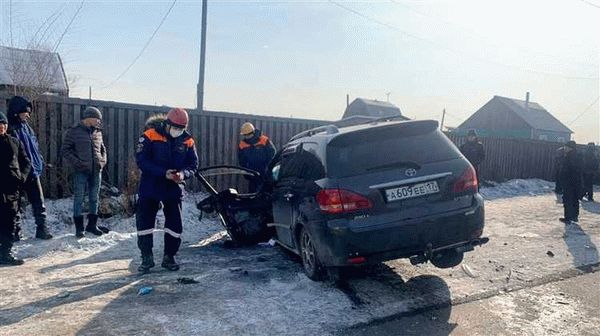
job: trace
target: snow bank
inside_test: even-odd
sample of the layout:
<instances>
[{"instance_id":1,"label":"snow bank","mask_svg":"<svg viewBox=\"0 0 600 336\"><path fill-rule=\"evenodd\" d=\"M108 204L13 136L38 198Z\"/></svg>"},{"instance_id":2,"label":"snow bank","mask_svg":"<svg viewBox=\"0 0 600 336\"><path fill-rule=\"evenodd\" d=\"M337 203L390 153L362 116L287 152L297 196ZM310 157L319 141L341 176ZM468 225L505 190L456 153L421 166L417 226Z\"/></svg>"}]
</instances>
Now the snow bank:
<instances>
[{"instance_id":1,"label":"snow bank","mask_svg":"<svg viewBox=\"0 0 600 336\"><path fill-rule=\"evenodd\" d=\"M109 228L112 232L98 237L88 234L85 238L77 239L74 234L75 230L72 219L72 199L46 200L48 229L55 239L43 241L32 238L35 234L35 224L30 205L26 208L22 224L23 240L15 245L14 250L21 257L29 258L57 252L81 251L95 253L104 251L124 241L131 240L130 248L135 248L136 229L135 216L129 218L121 216L117 216L106 219L100 219L98 224ZM221 224L214 218L206 218L200 221L200 211L196 209L195 203L206 196L202 193L185 195L183 203L183 230L182 241L187 242L194 242L204 240L224 230ZM161 230L164 226L164 216L160 210L157 217L157 229ZM162 246L162 234L155 234L155 246Z\"/></svg>"},{"instance_id":2,"label":"snow bank","mask_svg":"<svg viewBox=\"0 0 600 336\"><path fill-rule=\"evenodd\" d=\"M492 187L481 187L480 192L486 200L522 196L537 196L553 192L556 183L538 179L515 179L502 183L493 185Z\"/></svg>"}]
</instances>

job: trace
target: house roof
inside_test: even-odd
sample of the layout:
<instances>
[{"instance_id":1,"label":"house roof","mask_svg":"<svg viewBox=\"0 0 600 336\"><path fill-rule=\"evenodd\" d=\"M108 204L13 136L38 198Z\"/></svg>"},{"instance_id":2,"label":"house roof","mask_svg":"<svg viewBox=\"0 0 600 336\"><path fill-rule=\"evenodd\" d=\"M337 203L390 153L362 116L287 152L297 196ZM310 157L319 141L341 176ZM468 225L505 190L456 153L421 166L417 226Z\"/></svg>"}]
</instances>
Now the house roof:
<instances>
[{"instance_id":1,"label":"house roof","mask_svg":"<svg viewBox=\"0 0 600 336\"><path fill-rule=\"evenodd\" d=\"M43 51L26 49L22 49L0 46L0 85L39 87L47 88L50 92L61 93L68 93L68 86L61 59L58 53Z\"/></svg>"},{"instance_id":2,"label":"house roof","mask_svg":"<svg viewBox=\"0 0 600 336\"><path fill-rule=\"evenodd\" d=\"M343 118L346 118L352 116L382 117L396 116L401 115L401 112L399 108L393 104L386 102L379 101L362 98L356 98L346 109Z\"/></svg>"},{"instance_id":3,"label":"house roof","mask_svg":"<svg viewBox=\"0 0 600 336\"><path fill-rule=\"evenodd\" d=\"M566 133L572 133L574 132L562 123L551 114L547 110L537 103L530 101L527 105L526 101L510 98L498 96L493 97L498 100L508 107L534 129Z\"/></svg>"}]
</instances>

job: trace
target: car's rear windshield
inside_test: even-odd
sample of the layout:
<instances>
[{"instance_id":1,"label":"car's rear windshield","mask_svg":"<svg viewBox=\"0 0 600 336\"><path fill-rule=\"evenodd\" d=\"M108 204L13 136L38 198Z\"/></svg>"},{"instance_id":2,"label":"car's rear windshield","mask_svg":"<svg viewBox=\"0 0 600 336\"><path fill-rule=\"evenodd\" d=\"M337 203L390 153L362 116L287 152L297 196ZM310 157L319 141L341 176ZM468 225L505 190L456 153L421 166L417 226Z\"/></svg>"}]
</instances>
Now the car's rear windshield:
<instances>
[{"instance_id":1,"label":"car's rear windshield","mask_svg":"<svg viewBox=\"0 0 600 336\"><path fill-rule=\"evenodd\" d=\"M429 163L451 160L460 157L460 152L445 135L436 128L432 129L431 125L407 124L397 124L392 127L381 127L370 129L366 131L356 132L340 135L330 142L327 152L327 163L329 175L338 178L358 175L366 173L390 169L411 167L416 168Z\"/></svg>"}]
</instances>

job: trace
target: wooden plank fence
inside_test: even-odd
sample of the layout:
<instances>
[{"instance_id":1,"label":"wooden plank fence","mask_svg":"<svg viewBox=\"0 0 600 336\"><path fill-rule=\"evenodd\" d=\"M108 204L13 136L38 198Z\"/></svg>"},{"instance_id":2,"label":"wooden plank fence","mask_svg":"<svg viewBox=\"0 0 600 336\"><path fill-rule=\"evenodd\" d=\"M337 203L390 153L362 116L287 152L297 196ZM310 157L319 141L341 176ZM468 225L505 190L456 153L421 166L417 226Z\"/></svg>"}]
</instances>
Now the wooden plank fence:
<instances>
[{"instance_id":1,"label":"wooden plank fence","mask_svg":"<svg viewBox=\"0 0 600 336\"><path fill-rule=\"evenodd\" d=\"M42 177L42 182L47 197L58 198L69 196L71 192L70 176L72 172L60 154L64 132L80 120L81 114L88 105L97 106L103 113L103 135L108 154L108 163L103 176L105 182L123 189L127 186L131 169L137 169L133 160L135 148L146 121L151 115L168 113L169 107L161 107L74 98L43 96L34 103L34 110L31 116L31 124L37 134L42 153L48 166ZM196 140L201 167L237 163L237 148L239 140L239 129L243 123L249 121L271 138L278 149L298 132L325 124L325 121L274 117L222 112L206 111L199 113L192 109L188 109L191 118L189 130ZM209 179L220 188L241 183L242 179L220 177ZM0 111L6 112L9 97L0 97ZM188 187L192 190L199 190L198 181L191 181Z\"/></svg>"},{"instance_id":2,"label":"wooden plank fence","mask_svg":"<svg viewBox=\"0 0 600 336\"><path fill-rule=\"evenodd\" d=\"M94 105L101 109L104 115L103 126L103 134L109 157L104 176L105 181L122 189L129 187L127 182L131 180L131 170L137 170L133 158L135 147L147 119L152 115L166 113L170 108L74 98L44 96L34 103L31 124L37 133L43 156L49 165L41 178L47 197L58 198L70 195L69 169L60 155L63 135L66 130L80 120L81 114L87 105ZM202 167L216 165L237 163L237 144L239 140L238 132L242 122L250 121L267 134L278 148L285 144L292 136L304 130L326 124L327 121L272 117L235 113L205 111L201 113L190 109L190 131L197 143L199 159ZM487 157L481 168L481 176L487 180L501 181L516 178L537 178L553 180L555 153L560 144L549 142L530 140L483 138ZM220 188L241 183L240 179L220 178L210 179ZM449 138L458 146L465 142L464 137L448 134ZM0 97L0 111L6 111L7 97ZM192 181L188 187L192 190L198 190L199 186L197 181Z\"/></svg>"},{"instance_id":3,"label":"wooden plank fence","mask_svg":"<svg viewBox=\"0 0 600 336\"><path fill-rule=\"evenodd\" d=\"M482 180L503 181L510 179L521 178L537 178L554 181L555 163L557 150L563 144L553 142L519 139L487 138L481 138L486 154L486 158L480 168L480 173ZM466 137L462 137L451 134L446 134L458 147L466 141Z\"/></svg>"}]
</instances>

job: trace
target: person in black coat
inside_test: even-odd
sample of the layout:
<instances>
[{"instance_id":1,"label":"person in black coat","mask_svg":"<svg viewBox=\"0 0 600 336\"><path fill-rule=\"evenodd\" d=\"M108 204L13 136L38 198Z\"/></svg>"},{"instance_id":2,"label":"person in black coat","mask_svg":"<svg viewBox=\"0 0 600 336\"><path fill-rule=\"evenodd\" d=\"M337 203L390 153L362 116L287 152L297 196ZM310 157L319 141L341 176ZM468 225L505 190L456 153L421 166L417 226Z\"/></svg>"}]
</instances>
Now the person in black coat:
<instances>
[{"instance_id":1,"label":"person in black coat","mask_svg":"<svg viewBox=\"0 0 600 336\"><path fill-rule=\"evenodd\" d=\"M561 166L565 153L565 148L564 146L557 148L554 158L554 173L555 187L554 191L557 196L557 200L562 201L563 188L561 184L560 176Z\"/></svg>"},{"instance_id":2,"label":"person in black coat","mask_svg":"<svg viewBox=\"0 0 600 336\"><path fill-rule=\"evenodd\" d=\"M576 149L576 143L573 141L568 141L565 146L565 154L561 163L559 176L563 189L563 196L564 216L558 220L566 224L570 224L573 222L578 222L579 212L579 201L581 193L581 171L582 173L581 166L582 164Z\"/></svg>"},{"instance_id":3,"label":"person in black coat","mask_svg":"<svg viewBox=\"0 0 600 336\"><path fill-rule=\"evenodd\" d=\"M11 254L13 243L16 218L19 207L19 202L20 192L24 184L30 173L31 168L31 164L20 141L17 139L7 134L8 128L8 120L4 114L0 112L0 179L2 182L0 184L0 265L19 265L23 264L23 260L17 259Z\"/></svg>"},{"instance_id":4,"label":"person in black coat","mask_svg":"<svg viewBox=\"0 0 600 336\"><path fill-rule=\"evenodd\" d=\"M475 130L469 130L467 134L467 142L460 146L460 150L463 155L468 159L475 169L478 179L479 177L479 165L484 161L485 157L485 151L483 145L477 136L477 135Z\"/></svg>"},{"instance_id":5,"label":"person in black coat","mask_svg":"<svg viewBox=\"0 0 600 336\"><path fill-rule=\"evenodd\" d=\"M45 165L36 135L34 131L28 122L33 106L26 98L19 96L15 96L9 102L7 115L9 123L9 134L20 140L27 155L31 163L32 168L28 178L23 187L23 193L27 198L31 206L36 225L36 238L47 240L53 238L49 232L46 221L47 216L43 190L40 179ZM24 212L23 205L20 199L19 204L19 212L16 219L15 240L20 240L20 230L21 217Z\"/></svg>"},{"instance_id":6,"label":"person in black coat","mask_svg":"<svg viewBox=\"0 0 600 336\"><path fill-rule=\"evenodd\" d=\"M583 182L584 186L583 191L583 196L587 198L587 200L592 202L594 201L593 194L593 183L600 164L596 153L595 144L593 143L589 143L584 157L583 170Z\"/></svg>"}]
</instances>

